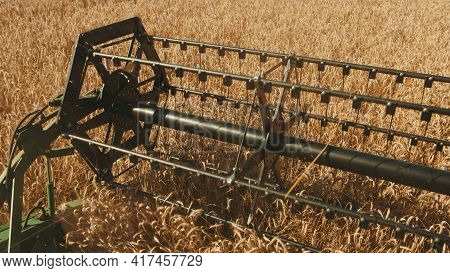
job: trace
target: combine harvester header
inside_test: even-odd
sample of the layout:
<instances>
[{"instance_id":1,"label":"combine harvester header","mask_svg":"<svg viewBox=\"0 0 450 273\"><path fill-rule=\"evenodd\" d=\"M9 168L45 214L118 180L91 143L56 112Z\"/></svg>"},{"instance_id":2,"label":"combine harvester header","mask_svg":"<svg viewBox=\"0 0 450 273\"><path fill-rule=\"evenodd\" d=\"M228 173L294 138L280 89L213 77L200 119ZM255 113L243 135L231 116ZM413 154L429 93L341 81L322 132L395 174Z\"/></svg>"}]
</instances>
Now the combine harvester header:
<instances>
[{"instance_id":1,"label":"combine harvester header","mask_svg":"<svg viewBox=\"0 0 450 273\"><path fill-rule=\"evenodd\" d=\"M284 189L285 184L291 186L294 181L286 177L287 169L298 161L312 162L335 169L373 178L377 184L382 180L450 196L450 173L425 162L421 164L393 157L389 150L395 138L408 144L409 158L425 144L435 150L435 159L448 157L450 141L427 135L428 125L435 120L449 121L450 108L427 105L424 101L435 84L444 85L447 97L450 78L426 74L319 59L292 54L278 53L147 35L139 17L127 20L80 34L76 42L64 91L42 108L27 115L17 127L11 144L9 162L0 179L0 205L8 202L10 210L10 223L0 228L0 250L5 251L49 251L56 248L62 235L58 228L51 161L76 153L82 158L101 184L127 190L128 183L122 183L117 179L143 162L149 162L152 169L168 167L176 174L196 174L198 179L208 179L253 191L253 199L246 218L240 226L250 228L257 219L255 212L262 194L288 199L297 204L305 204L323 211L329 220L336 214L359 219L361 228L373 223L394 229L398 239L406 233L412 233L429 238L437 248L450 243L450 236L384 218L377 213L360 211L324 201L319 198ZM40 157L45 157L48 171L47 192L47 207L36 207L23 219L24 172ZM193 156L196 160L185 160L175 146L160 150L167 138L162 137L164 129L178 145L195 142L205 154ZM409 78L422 83L418 91L418 102L390 98ZM354 136L364 142L374 134L387 143L382 151L359 150L348 139ZM389 94L381 96L364 94L378 77L392 77ZM417 129L410 125L396 128L394 120L400 110L417 115ZM363 121L363 114L371 109L382 109L380 115L387 119L385 126ZM156 193L133 189L136 194L187 209L183 205L160 198ZM322 139L322 133L332 126L341 141L331 143ZM351 73L363 75L364 80L357 82L361 90L349 90ZM321 251L313 246L280 237L285 242L313 252ZM316 74L316 84L303 84L301 78L308 70ZM95 72L98 84L93 88L84 80L89 69ZM334 71L340 80L338 84L328 84L326 71ZM127 157L132 165L122 170L115 169L116 162ZM206 219L231 224L232 220L205 213ZM107 51L127 44L128 51L121 56ZM346 111L354 113L354 117L339 116L343 104L348 105ZM228 63L239 65L239 70L227 70L223 64ZM215 148L222 158L211 158L209 151ZM185 55L194 52L199 59L193 61ZM308 111L316 106L324 110L320 113ZM263 235L273 237L278 235L260 231ZM41 217L33 216L38 209L42 211ZM196 100L195 105L186 105L186 101ZM181 152L189 156L191 150L187 149ZM312 133L312 125L319 134Z\"/></svg>"}]
</instances>

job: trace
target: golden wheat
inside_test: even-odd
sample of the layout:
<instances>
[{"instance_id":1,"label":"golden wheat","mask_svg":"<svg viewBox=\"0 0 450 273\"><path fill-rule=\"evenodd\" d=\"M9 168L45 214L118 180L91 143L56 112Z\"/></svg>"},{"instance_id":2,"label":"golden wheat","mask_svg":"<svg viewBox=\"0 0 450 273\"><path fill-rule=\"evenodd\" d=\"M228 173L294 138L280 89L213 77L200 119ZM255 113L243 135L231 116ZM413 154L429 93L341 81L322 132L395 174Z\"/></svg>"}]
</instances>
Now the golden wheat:
<instances>
[{"instance_id":1,"label":"golden wheat","mask_svg":"<svg viewBox=\"0 0 450 273\"><path fill-rule=\"evenodd\" d=\"M305 55L446 75L450 74L449 57L450 18L447 1L360 1L356 0L298 1L293 0L263 1L89 1L24 0L20 1L0 1L0 167L4 168L9 141L17 121L27 112L43 104L62 90L75 36L81 32L134 16L141 16L149 34L153 34ZM126 251L247 252L294 251L276 240L270 241L259 238L255 233L235 227L225 231L223 226L204 226L195 224L198 211L184 216L169 208L147 203L116 191L107 191L91 184L92 179L81 159L74 156L54 162L57 202L61 203L78 198L87 198L86 204L74 212L76 219L74 230L67 235L67 243L77 251ZM450 198L368 178L358 177L324 167L314 166L296 190L304 190L323 198L366 209L377 208L384 217L393 216L404 222L419 223L435 231L450 230ZM322 213L307 207L300 212L284 201L268 197L259 207L265 213L260 225L274 232L332 251L357 252L431 252L430 244L420 237L409 235L400 244L393 238L393 230L374 226L366 230L360 229L356 220L340 217L330 222L325 220ZM175 199L192 200L203 207L214 208L237 218L245 218L251 193L236 190L229 192L213 182L201 183L189 177L175 177L167 170L153 171L143 168L129 175L141 179L143 189L168 194L173 192ZM39 160L26 175L25 209L30 208L44 193L45 170ZM161 150L192 148L198 154L197 138L175 138L175 133L165 129L161 137ZM338 128L331 127L325 132L313 124L295 133L332 144L340 141ZM374 134L364 144L358 137L345 139L348 145L360 150L383 152L385 142ZM434 160L432 147L425 147L423 153L416 153L411 160L419 162L421 158L439 168L450 169L450 155ZM450 121L443 119L430 124L429 135L450 140ZM425 102L443 107L450 107L449 93L428 93ZM394 125L403 131L413 127L416 119L406 111L399 113ZM389 79L380 79L365 92L383 97L389 90ZM361 121L375 124L383 122L376 107L363 110ZM288 161L289 170L284 172L289 181L294 181L307 165ZM392 143L390 154L400 159L407 159L405 140ZM184 56L168 52L164 57L168 60L185 61L198 66L194 53ZM221 65L231 72L252 72L256 67L240 67L235 60ZM419 83L412 82L409 89L398 90L397 96L414 102L419 95L409 91ZM343 104L334 103L328 113L354 114ZM324 110L313 103L314 97L307 97L305 106L309 111L319 112ZM313 72L305 72L304 83L317 84ZM361 77L348 81L348 89L361 87ZM338 83L329 72L324 80L333 88ZM223 112L215 113L211 108L205 115L216 115L222 119L230 118ZM219 150L208 155L211 162L222 157ZM7 221L7 213L5 208L0 211L0 224ZM202 65L209 67L216 65L214 59L206 59ZM171 106L182 107L179 100L170 102ZM87 77L88 85L95 86L95 80ZM187 107L189 111L199 113L200 109ZM220 144L209 142L204 149ZM184 83L196 85L192 78Z\"/></svg>"}]
</instances>

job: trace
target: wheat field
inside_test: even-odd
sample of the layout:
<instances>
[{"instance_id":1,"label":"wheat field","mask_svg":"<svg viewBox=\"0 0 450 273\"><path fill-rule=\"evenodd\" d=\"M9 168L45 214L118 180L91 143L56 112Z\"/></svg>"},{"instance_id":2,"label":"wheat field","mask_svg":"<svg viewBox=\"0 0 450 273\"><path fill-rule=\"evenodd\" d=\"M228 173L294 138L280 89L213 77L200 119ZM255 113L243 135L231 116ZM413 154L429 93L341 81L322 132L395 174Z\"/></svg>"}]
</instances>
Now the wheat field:
<instances>
[{"instance_id":1,"label":"wheat field","mask_svg":"<svg viewBox=\"0 0 450 273\"><path fill-rule=\"evenodd\" d=\"M449 2L443 0L429 1L335 0L313 1L300 0L256 1L143 1L83 1L34 0L12 1L0 0L0 169L6 166L9 143L15 126L26 113L41 106L63 90L75 38L79 33L131 17L140 16L149 34L280 52L292 52L301 55L442 75L450 75L449 51L450 23ZM230 216L241 221L246 217L251 193L210 182L201 183L186 175L178 176L167 170L150 170L143 167L129 174L143 181L140 187L172 198L201 205L186 215L173 208L142 200L130 194L101 187L93 182L93 174L88 172L85 163L75 155L53 162L56 185L56 199L59 204L84 197L86 204L75 211L66 240L72 251L159 252L286 252L299 251L275 239L271 240L257 236L255 232L235 227L226 227L220 224L201 224L200 209ZM321 198L367 210L376 209L384 217L394 217L400 221L420 225L434 231L450 232L450 197L363 177L358 177L315 165L296 191L305 191ZM327 221L321 212L308 207L299 211L286 201L274 198L265 198L260 204L260 228L333 252L432 252L431 243L420 236L407 235L403 241L397 241L392 230L375 225L367 229L360 229L356 220L338 216L332 221ZM410 158L404 141L398 140L390 151L392 157L424 163L445 170L450 170L450 157L447 146L444 155L436 158L432 147L427 147ZM25 211L33 206L45 193L45 169L39 160L26 174ZM193 139L175 138L173 132L163 130L161 151L192 150L193 156L201 153ZM336 128L323 132L313 123L302 136L333 144L341 141ZM450 119L442 119L430 124L429 135L450 141ZM367 142L349 141L353 148L377 153L383 150L385 141L372 136ZM449 108L450 100L448 91L427 94L424 103ZM307 164L288 163L285 171L287 188L292 184ZM405 130L414 126L415 119L405 112L396 121L396 127ZM388 88L388 79L382 79L370 89L371 95L383 96ZM376 109L366 109L361 120L374 123L383 121ZM207 160L218 161L223 156L210 142L202 149L210 151ZM395 95L416 102L420 94L404 88ZM340 112L351 115L351 110L341 110L346 106L337 104L330 111L330 115ZM7 223L6 206L0 209L0 223ZM323 111L310 99L308 111ZM180 56L168 54L162 60L179 60ZM225 64L225 69L235 71L238 63ZM184 111L199 112L198 106L187 106ZM206 68L215 66L214 60L205 60ZM182 60L195 62L195 57L189 55ZM242 73L254 69L238 66ZM306 77L307 83L314 84L314 77ZM206 114L215 115L212 104ZM221 112L217 117L225 119L227 113ZM358 87L358 79L348 87ZM450 252L448 245L442 251Z\"/></svg>"}]
</instances>

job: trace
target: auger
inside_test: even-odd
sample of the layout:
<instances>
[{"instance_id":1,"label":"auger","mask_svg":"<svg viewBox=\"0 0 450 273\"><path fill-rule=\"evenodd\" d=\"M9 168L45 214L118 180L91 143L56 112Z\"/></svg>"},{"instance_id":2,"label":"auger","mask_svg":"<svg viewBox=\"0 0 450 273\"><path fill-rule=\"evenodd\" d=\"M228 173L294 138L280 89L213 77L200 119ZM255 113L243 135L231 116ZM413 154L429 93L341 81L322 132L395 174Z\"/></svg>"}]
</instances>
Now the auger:
<instances>
[{"instance_id":1,"label":"auger","mask_svg":"<svg viewBox=\"0 0 450 273\"><path fill-rule=\"evenodd\" d=\"M297 204L305 204L323 211L329 220L336 214L358 219L362 228L371 223L393 228L399 238L410 232L428 238L438 247L450 243L449 235L387 219L374 212L364 212L327 202L313 196L283 190L283 167L288 166L287 160L310 162L317 157L317 164L335 169L444 195L450 195L450 172L425 163L421 164L398 159L388 153L358 150L345 143L327 143L316 139L322 136L301 137L299 132L308 135L307 124L317 122L321 132L333 124L344 134L362 135L363 141L373 134L380 134L386 141L386 151L396 138L409 142L409 152L422 145L433 145L436 155L448 156L450 141L427 135L428 124L434 119L449 120L450 109L426 104L424 100L434 83L449 85L450 78L446 77L301 56L147 35L140 18L133 18L80 34L76 42L64 91L42 108L29 114L19 123L12 139L7 166L0 178L0 205L8 202L10 222L0 228L0 250L12 252L59 250L63 234L55 215L57 210L51 164L52 160L77 153L103 185L132 191L144 197L189 210L189 208L140 189L131 189L116 179L142 162L149 162L152 169L162 167L172 169L177 175L194 174L199 179L209 179L253 191L253 195L247 219L240 226L252 229L260 194L285 198ZM364 94L359 90L348 90L348 78L353 71L364 74L367 78L360 88L368 90L370 82L381 76L393 77L390 95L409 78L423 83L420 89L420 103ZM206 149L208 141L229 146L222 154L231 158L228 163L185 159L169 154L172 148L160 150L163 129L176 134L176 141L193 143L197 138L201 149ZM36 206L23 218L24 173L38 157L45 157L48 175L47 188L47 206ZM414 132L395 128L393 120L399 109L416 113L421 127ZM361 121L365 108L375 106L384 109L382 114L389 118L388 126L379 126ZM333 101L347 102L356 116L353 120L329 113ZM341 79L340 88L323 87L327 79L325 73L328 68L339 71ZM280 238L287 243L317 253L320 249L260 230L261 235ZM308 66L317 72L316 85L302 84L300 78ZM86 73L93 68L100 82L94 89L84 90ZM308 111L304 104L306 97L316 98L315 104L325 106L325 113L321 114ZM192 97L199 100L191 113L178 108ZM130 43L127 54L109 54L107 50ZM123 170L115 170L115 163L127 156L132 164ZM239 71L227 71L221 63L225 60L239 63ZM208 220L224 223L235 223L216 215L204 213ZM191 65L186 52L194 52L200 59ZM248 63L252 74L243 71L241 65L244 61ZM73 201L67 206L78 206L82 201ZM166 61L179 53L177 60ZM226 120L222 119L223 113L229 113ZM275 71L281 71L281 77L275 76ZM423 127L423 133L417 133Z\"/></svg>"}]
</instances>

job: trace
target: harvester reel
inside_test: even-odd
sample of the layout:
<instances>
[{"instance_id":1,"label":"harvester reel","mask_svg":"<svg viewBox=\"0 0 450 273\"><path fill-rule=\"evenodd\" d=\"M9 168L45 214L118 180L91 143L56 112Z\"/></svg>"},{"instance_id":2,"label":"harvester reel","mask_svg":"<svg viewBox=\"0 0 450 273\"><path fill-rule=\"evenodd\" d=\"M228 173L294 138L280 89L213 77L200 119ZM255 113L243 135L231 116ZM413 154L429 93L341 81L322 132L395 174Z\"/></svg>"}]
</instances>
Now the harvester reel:
<instances>
[{"instance_id":1,"label":"harvester reel","mask_svg":"<svg viewBox=\"0 0 450 273\"><path fill-rule=\"evenodd\" d=\"M51 160L77 152L100 182L110 187L128 190L127 184L119 183L117 178L142 161L149 161L152 166L167 166L177 173L184 172L242 187L253 192L247 219L238 219L241 224L207 213L202 214L208 220L226 224L232 223L245 228L257 227L255 213L260 195L269 195L322 210L329 221L337 214L358 219L361 227L366 227L371 223L392 228L398 236L410 233L429 238L436 247L450 244L450 235L431 231L385 218L376 213L359 211L326 202L316 197L284 190L283 184L288 182L282 171L284 159L310 162L359 175L450 196L450 172L432 166L399 160L395 158L324 143L318 140L299 136L308 134L307 127L311 121L319 122L321 132L333 123L344 133L361 131L364 141L372 134L376 133L386 137L386 150L395 138L407 139L411 147L433 144L437 155L448 156L449 141L427 135L428 124L437 116L444 119L450 117L450 109L423 103L424 94L431 91L432 83L449 84L450 78L413 72L326 60L288 54L196 42L148 35L138 17L126 20L81 34L76 42L67 82L63 92L42 109L34 112L18 126L14 137L8 166L0 178L0 207L8 200L10 209L10 224L0 229L0 251L47 251L50 246L49 242L35 244L37 234L48 236L49 225L59 231L55 213L54 186L51 171ZM365 95L355 90L345 90L346 79L353 70L367 73L367 86L380 74L394 77L393 90L404 83L406 77L424 82L420 103ZM228 166L202 164L201 156L194 162L158 151L162 129L177 133L177 144L199 137L201 146L208 141L231 147L222 150L225 158L235 151ZM36 207L48 214L49 219L31 218L24 220L23 201L24 173L40 155L46 158L48 174L47 189L47 208ZM205 68L201 58L210 53L220 60L235 54L240 62L253 55L260 70L250 75ZM414 111L419 114L426 131L422 134L396 129L392 121L398 110ZM360 122L360 112L364 105L377 105L385 108L385 116L390 118L389 127L383 127ZM179 48L182 54L189 48L197 49L201 60L198 66L169 62L162 58L167 50ZM342 83L340 91L320 87L321 76L328 66L342 71ZM357 117L353 120L330 115L328 109L333 99L349 102ZM93 67L102 84L92 90L82 94L85 75L89 67ZM307 64L317 69L319 83L315 86L302 84L300 78ZM224 120L204 113L207 103L224 108L226 113L236 113L234 119ZM277 236L288 244L314 252L321 249L259 229L258 233L272 238ZM307 96L318 96L317 104L325 107L325 114L310 113L302 104ZM179 203L160 198L157 194L132 189L135 194L190 211ZM199 98L200 113L192 113L179 106L180 98L184 102L191 97ZM125 156L129 156L132 167L113 174L113 165ZM108 49L131 41L127 55L103 53ZM52 145L60 136L70 140L70 146L55 149ZM88 132L94 129L102 130L106 133L102 140L94 139ZM184 79L189 75L196 80L198 88L186 87ZM208 91L209 79L215 79L221 90ZM263 72L261 67L269 65L269 59L276 62ZM118 69L107 68L106 62L112 62ZM272 75L281 69L281 78ZM34 222L31 226L24 225L24 221ZM139 152L138 147L144 147L146 152ZM243 115L243 122L235 121ZM72 207L81 203L73 201ZM150 72L144 72L144 65ZM247 150L250 156L243 156Z\"/></svg>"}]
</instances>

